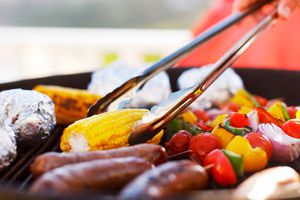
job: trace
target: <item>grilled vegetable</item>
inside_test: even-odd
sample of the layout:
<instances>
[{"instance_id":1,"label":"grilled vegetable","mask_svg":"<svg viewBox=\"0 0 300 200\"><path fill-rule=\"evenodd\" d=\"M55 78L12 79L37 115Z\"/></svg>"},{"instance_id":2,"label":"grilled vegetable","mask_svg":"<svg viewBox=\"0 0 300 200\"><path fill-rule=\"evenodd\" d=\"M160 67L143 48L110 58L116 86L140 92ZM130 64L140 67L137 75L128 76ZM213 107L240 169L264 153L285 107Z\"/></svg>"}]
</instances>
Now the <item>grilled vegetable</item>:
<instances>
[{"instance_id":1,"label":"grilled vegetable","mask_svg":"<svg viewBox=\"0 0 300 200\"><path fill-rule=\"evenodd\" d=\"M281 125L281 123L269 113L263 108L262 108L259 107L255 109L258 115L259 121L259 123L272 123L280 127Z\"/></svg>"},{"instance_id":2,"label":"grilled vegetable","mask_svg":"<svg viewBox=\"0 0 300 200\"><path fill-rule=\"evenodd\" d=\"M230 125L237 128L242 128L246 126L249 127L250 123L249 125L249 120L247 116L248 115L237 113L238 112L233 112L230 117L229 120L230 118Z\"/></svg>"},{"instance_id":3,"label":"grilled vegetable","mask_svg":"<svg viewBox=\"0 0 300 200\"><path fill-rule=\"evenodd\" d=\"M197 116L191 111L189 110L185 112L182 114L183 119L191 124L196 124L196 123L198 119Z\"/></svg>"},{"instance_id":4,"label":"grilled vegetable","mask_svg":"<svg viewBox=\"0 0 300 200\"><path fill-rule=\"evenodd\" d=\"M270 159L272 155L272 144L268 138L264 135L260 133L257 133L254 132L247 134L245 137L250 143L253 149L254 148L259 147L263 149L267 154L268 159Z\"/></svg>"},{"instance_id":5,"label":"grilled vegetable","mask_svg":"<svg viewBox=\"0 0 300 200\"><path fill-rule=\"evenodd\" d=\"M61 142L60 146L62 151L67 152L75 152L95 150L109 149L121 147L125 146L129 146L128 142L128 138L132 131L134 125L137 121L141 119L144 114L149 111L145 109L124 109L110 112L104 113L80 120L72 124L64 130L63 134L61 138ZM153 143L159 143L162 136L164 132L161 132L158 134L148 142Z\"/></svg>"},{"instance_id":6,"label":"grilled vegetable","mask_svg":"<svg viewBox=\"0 0 300 200\"><path fill-rule=\"evenodd\" d=\"M275 118L279 120L284 123L285 122L290 119L289 113L288 113L286 109L282 104L280 101L278 101L272 105L268 110L269 113Z\"/></svg>"},{"instance_id":7,"label":"grilled vegetable","mask_svg":"<svg viewBox=\"0 0 300 200\"><path fill-rule=\"evenodd\" d=\"M298 110L296 106L289 106L291 107L287 107L287 110L290 117L292 119L296 118L296 114Z\"/></svg>"},{"instance_id":8,"label":"grilled vegetable","mask_svg":"<svg viewBox=\"0 0 300 200\"><path fill-rule=\"evenodd\" d=\"M171 139L166 143L166 147L168 154L168 155L172 155L180 153L188 150L189 145L190 141L193 137L192 134L185 130L181 130L173 135Z\"/></svg>"},{"instance_id":9,"label":"grilled vegetable","mask_svg":"<svg viewBox=\"0 0 300 200\"><path fill-rule=\"evenodd\" d=\"M261 148L259 147L257 147L248 151L243 155L244 167L244 171L247 172L255 172L261 170L266 167L268 160L266 152Z\"/></svg>"},{"instance_id":10,"label":"grilled vegetable","mask_svg":"<svg viewBox=\"0 0 300 200\"><path fill-rule=\"evenodd\" d=\"M230 125L231 122L230 119L226 119L224 123L224 128L228 131L236 135L239 135L244 136L246 134L251 132L253 130L249 127L247 127L237 128Z\"/></svg>"},{"instance_id":11,"label":"grilled vegetable","mask_svg":"<svg viewBox=\"0 0 300 200\"><path fill-rule=\"evenodd\" d=\"M300 156L300 139L291 137L285 133L282 129L277 126L273 124L260 124L258 128L258 132L263 134L264 135L271 141L272 145L272 160L277 161L284 162L288 162L292 161L296 159Z\"/></svg>"},{"instance_id":12,"label":"grilled vegetable","mask_svg":"<svg viewBox=\"0 0 300 200\"><path fill-rule=\"evenodd\" d=\"M216 116L214 120L209 124L209 126L214 128L215 127L219 125L219 124L223 124L224 120L227 118L228 114L221 114L217 116Z\"/></svg>"},{"instance_id":13,"label":"grilled vegetable","mask_svg":"<svg viewBox=\"0 0 300 200\"><path fill-rule=\"evenodd\" d=\"M204 160L204 166L207 166L212 165L212 167L211 172L213 177L216 182L217 183L222 186L229 186L233 185L237 183L237 177L236 177L234 169L230 162L230 161L223 152L219 149L215 149L206 156Z\"/></svg>"},{"instance_id":14,"label":"grilled vegetable","mask_svg":"<svg viewBox=\"0 0 300 200\"><path fill-rule=\"evenodd\" d=\"M229 160L234 170L236 175L238 176L242 176L244 173L243 163L243 159L240 155L230 151L223 149L222 150L222 151Z\"/></svg>"},{"instance_id":15,"label":"grilled vegetable","mask_svg":"<svg viewBox=\"0 0 300 200\"><path fill-rule=\"evenodd\" d=\"M226 147L234 137L234 134L231 133L219 125L217 126L213 129L212 134L213 135L217 137L221 143L222 148L226 148Z\"/></svg>"},{"instance_id":16,"label":"grilled vegetable","mask_svg":"<svg viewBox=\"0 0 300 200\"><path fill-rule=\"evenodd\" d=\"M283 131L288 135L295 138L300 138L300 120L298 119L294 119L290 120L284 123L282 127Z\"/></svg>"},{"instance_id":17,"label":"grilled vegetable","mask_svg":"<svg viewBox=\"0 0 300 200\"><path fill-rule=\"evenodd\" d=\"M268 161L267 155L265 151L261 148L260 147L252 148L252 147L249 141L245 138L241 136L235 136L233 140L231 140L231 141L226 148L226 150L228 150L243 156L244 171L247 172L252 172L257 171L263 169L266 165Z\"/></svg>"},{"instance_id":18,"label":"grilled vegetable","mask_svg":"<svg viewBox=\"0 0 300 200\"><path fill-rule=\"evenodd\" d=\"M221 147L221 143L217 137L209 133L203 133L205 134L200 134L196 136L190 141L189 148L191 151L192 156L196 156L198 160L203 161L206 155L215 149L220 149Z\"/></svg>"},{"instance_id":19,"label":"grilled vegetable","mask_svg":"<svg viewBox=\"0 0 300 200\"><path fill-rule=\"evenodd\" d=\"M238 154L241 155L245 154L248 151L252 149L252 148L248 140L241 136L235 136L227 146L226 149L233 152Z\"/></svg>"},{"instance_id":20,"label":"grilled vegetable","mask_svg":"<svg viewBox=\"0 0 300 200\"><path fill-rule=\"evenodd\" d=\"M90 106L94 104L100 97L100 96L91 93L85 90L74 89L65 87L55 86L38 85L33 89L39 92L43 93L47 95L52 99L55 104L55 112L58 123L67 125L72 123L77 120L84 118Z\"/></svg>"},{"instance_id":21,"label":"grilled vegetable","mask_svg":"<svg viewBox=\"0 0 300 200\"><path fill-rule=\"evenodd\" d=\"M257 107L261 106L259 104L253 95L248 92L245 90L242 89L237 92L236 93L232 98L230 101L241 106L245 106L253 108L253 107Z\"/></svg>"}]
</instances>

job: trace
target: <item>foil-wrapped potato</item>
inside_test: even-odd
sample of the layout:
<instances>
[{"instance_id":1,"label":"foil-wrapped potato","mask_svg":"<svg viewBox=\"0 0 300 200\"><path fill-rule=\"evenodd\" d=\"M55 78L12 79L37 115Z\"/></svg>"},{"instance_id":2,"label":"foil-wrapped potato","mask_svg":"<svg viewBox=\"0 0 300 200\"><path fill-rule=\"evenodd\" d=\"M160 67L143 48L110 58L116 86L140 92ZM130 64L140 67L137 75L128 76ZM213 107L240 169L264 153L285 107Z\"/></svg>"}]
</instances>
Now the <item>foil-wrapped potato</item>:
<instances>
[{"instance_id":1,"label":"foil-wrapped potato","mask_svg":"<svg viewBox=\"0 0 300 200\"><path fill-rule=\"evenodd\" d=\"M12 129L7 125L1 122L0 127L0 170L10 165L11 162L15 159L17 154L17 150L15 138L15 135Z\"/></svg>"},{"instance_id":2,"label":"foil-wrapped potato","mask_svg":"<svg viewBox=\"0 0 300 200\"><path fill-rule=\"evenodd\" d=\"M30 90L14 89L13 89L0 92L0 166L0 170L10 165L16 157L17 153L17 146L24 147L33 145L49 136L56 123L56 120L54 110L54 104L51 99L47 96L38 92Z\"/></svg>"},{"instance_id":3,"label":"foil-wrapped potato","mask_svg":"<svg viewBox=\"0 0 300 200\"><path fill-rule=\"evenodd\" d=\"M38 92L30 90L13 89L0 92L0 120L3 121L10 126L13 130L17 138L17 142L26 143L26 145L35 144L35 142L46 138L49 136L56 123L55 115L54 110L54 104L51 99L47 96Z\"/></svg>"}]
</instances>

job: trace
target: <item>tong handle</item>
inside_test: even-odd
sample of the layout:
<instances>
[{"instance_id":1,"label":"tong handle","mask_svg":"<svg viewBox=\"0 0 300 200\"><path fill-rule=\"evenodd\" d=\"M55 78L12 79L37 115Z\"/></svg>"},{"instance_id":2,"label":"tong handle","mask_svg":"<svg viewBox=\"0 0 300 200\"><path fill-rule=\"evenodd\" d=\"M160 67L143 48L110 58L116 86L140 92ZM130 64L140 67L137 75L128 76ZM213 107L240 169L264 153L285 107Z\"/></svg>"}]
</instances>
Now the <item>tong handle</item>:
<instances>
[{"instance_id":1,"label":"tong handle","mask_svg":"<svg viewBox=\"0 0 300 200\"><path fill-rule=\"evenodd\" d=\"M273 20L277 14L275 9L268 15L263 19L240 40L223 56L212 66L214 70L207 75L205 79L196 84L195 86L191 87L190 92L186 94L184 98L183 98L173 106L166 111L162 116L148 123L138 125L130 136L129 139L129 145L145 142L153 137L160 131L175 117L185 109L201 95L226 69L230 67L237 58L252 44L258 35L260 33L272 24Z\"/></svg>"},{"instance_id":2,"label":"tong handle","mask_svg":"<svg viewBox=\"0 0 300 200\"><path fill-rule=\"evenodd\" d=\"M221 32L235 24L254 12L258 10L263 6L273 0L263 0L254 5L247 10L243 12L234 13L227 17L223 20L210 28L206 31L201 34L188 44L184 46L168 56L160 60L144 71L141 75L134 77L117 88L116 89L99 100L90 108L87 115L88 117L100 113L105 112L111 103L129 94L131 91L133 96L135 94L132 90L137 90L143 86L146 82L159 73L166 70L170 68L184 57L201 45ZM118 106L114 106L113 105L114 109Z\"/></svg>"}]
</instances>

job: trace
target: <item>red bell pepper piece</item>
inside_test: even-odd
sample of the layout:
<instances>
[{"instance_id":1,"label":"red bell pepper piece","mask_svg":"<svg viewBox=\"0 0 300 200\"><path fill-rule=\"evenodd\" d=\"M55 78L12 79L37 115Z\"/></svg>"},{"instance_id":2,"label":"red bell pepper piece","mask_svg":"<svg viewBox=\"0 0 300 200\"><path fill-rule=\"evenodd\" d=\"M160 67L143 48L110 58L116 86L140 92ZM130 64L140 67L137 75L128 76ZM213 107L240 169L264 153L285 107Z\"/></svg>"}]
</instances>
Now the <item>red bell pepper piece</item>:
<instances>
[{"instance_id":1,"label":"red bell pepper piece","mask_svg":"<svg viewBox=\"0 0 300 200\"><path fill-rule=\"evenodd\" d=\"M227 111L238 112L240 110L241 106L232 102L228 102L223 105L221 105L221 109Z\"/></svg>"},{"instance_id":2,"label":"red bell pepper piece","mask_svg":"<svg viewBox=\"0 0 300 200\"><path fill-rule=\"evenodd\" d=\"M205 131L211 131L214 129L212 127L208 126L203 122L202 121L198 121L196 124L199 128Z\"/></svg>"},{"instance_id":3,"label":"red bell pepper piece","mask_svg":"<svg viewBox=\"0 0 300 200\"><path fill-rule=\"evenodd\" d=\"M235 112L231 114L230 119L230 125L234 127L241 128L247 126L249 126L249 120L247 116L247 115Z\"/></svg>"},{"instance_id":4,"label":"red bell pepper piece","mask_svg":"<svg viewBox=\"0 0 300 200\"><path fill-rule=\"evenodd\" d=\"M275 118L263 108L259 107L255 108L255 109L257 112L259 120L259 123L272 123L280 127L281 127L281 125L277 119Z\"/></svg>"},{"instance_id":5,"label":"red bell pepper piece","mask_svg":"<svg viewBox=\"0 0 300 200\"><path fill-rule=\"evenodd\" d=\"M295 106L291 106L287 108L287 110L289 114L291 119L297 118L296 117L297 108Z\"/></svg>"},{"instance_id":6,"label":"red bell pepper piece","mask_svg":"<svg viewBox=\"0 0 300 200\"><path fill-rule=\"evenodd\" d=\"M256 95L253 95L256 100L257 101L259 105L263 107L267 105L268 101L266 98Z\"/></svg>"},{"instance_id":7,"label":"red bell pepper piece","mask_svg":"<svg viewBox=\"0 0 300 200\"><path fill-rule=\"evenodd\" d=\"M223 186L229 186L233 185L237 183L237 178L235 174L234 170L229 160L223 152L219 149L215 149L206 156L204 160L204 166L213 165L211 172L215 181L220 185Z\"/></svg>"},{"instance_id":8,"label":"red bell pepper piece","mask_svg":"<svg viewBox=\"0 0 300 200\"><path fill-rule=\"evenodd\" d=\"M199 109L195 110L192 110L193 113L197 116L198 120L199 120L205 123L206 122L210 119L209 118L204 110L200 110Z\"/></svg>"}]
</instances>

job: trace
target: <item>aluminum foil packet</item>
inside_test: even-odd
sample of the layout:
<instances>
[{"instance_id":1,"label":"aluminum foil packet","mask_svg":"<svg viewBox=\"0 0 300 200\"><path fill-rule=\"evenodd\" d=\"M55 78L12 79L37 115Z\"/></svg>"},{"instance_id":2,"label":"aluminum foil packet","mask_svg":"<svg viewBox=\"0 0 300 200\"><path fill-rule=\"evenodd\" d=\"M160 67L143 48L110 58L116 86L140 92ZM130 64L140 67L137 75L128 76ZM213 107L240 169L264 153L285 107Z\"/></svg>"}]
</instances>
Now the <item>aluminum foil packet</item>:
<instances>
[{"instance_id":1,"label":"aluminum foil packet","mask_svg":"<svg viewBox=\"0 0 300 200\"><path fill-rule=\"evenodd\" d=\"M15 135L11 127L10 127L3 122L0 122L0 165L0 171L8 166L13 162L16 157L17 153L17 147L15 137Z\"/></svg>"},{"instance_id":2,"label":"aluminum foil packet","mask_svg":"<svg viewBox=\"0 0 300 200\"><path fill-rule=\"evenodd\" d=\"M98 70L93 73L91 81L88 87L88 90L93 93L99 94L103 96L111 92L129 79L142 73L144 69L150 66L144 65L140 67L133 66L123 62L117 61L106 67ZM141 91L138 92L137 95L130 104L129 107L142 107L159 103L161 101L166 98L171 93L171 88L168 76L165 72L161 72L145 84Z\"/></svg>"},{"instance_id":3,"label":"aluminum foil packet","mask_svg":"<svg viewBox=\"0 0 300 200\"><path fill-rule=\"evenodd\" d=\"M18 142L24 142L28 144L35 144L35 142L46 138L49 136L56 123L55 113L54 108L54 104L51 99L47 96L38 92L32 90L12 89L0 92L0 120L11 127L16 135Z\"/></svg>"},{"instance_id":4,"label":"aluminum foil packet","mask_svg":"<svg viewBox=\"0 0 300 200\"><path fill-rule=\"evenodd\" d=\"M232 68L228 68L201 96L190 106L195 108L210 109L214 102L217 103L221 103L226 101L235 93L240 89L245 88L242 80L239 76ZM189 87L202 80L212 71L211 65L207 65L199 68L194 68L186 71L182 73L182 74L178 79L178 85L180 89L183 89Z\"/></svg>"}]
</instances>

